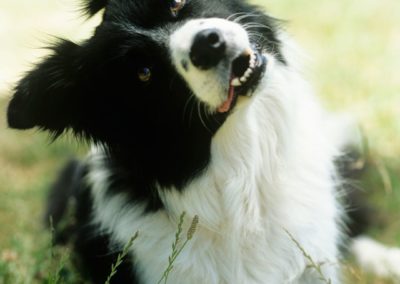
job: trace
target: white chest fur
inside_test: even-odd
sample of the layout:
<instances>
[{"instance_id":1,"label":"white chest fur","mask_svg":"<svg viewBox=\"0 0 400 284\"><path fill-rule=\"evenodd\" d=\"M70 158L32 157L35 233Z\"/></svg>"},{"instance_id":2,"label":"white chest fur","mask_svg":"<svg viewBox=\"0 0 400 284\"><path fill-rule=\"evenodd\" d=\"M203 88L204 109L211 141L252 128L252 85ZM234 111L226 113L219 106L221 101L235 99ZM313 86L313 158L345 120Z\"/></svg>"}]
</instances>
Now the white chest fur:
<instances>
[{"instance_id":1,"label":"white chest fur","mask_svg":"<svg viewBox=\"0 0 400 284\"><path fill-rule=\"evenodd\" d=\"M111 235L116 243L124 245L137 230L140 234L132 249L138 271L143 283L157 283L167 266L180 214L184 211L190 216L199 215L200 222L194 237L176 261L169 278L170 283L269 283L323 283L314 269L308 267L310 261L304 256L304 252L311 256L315 263L324 263L322 269L325 277L334 283L338 281L336 273L337 250L340 234L337 222L340 211L334 196L333 166L332 162L335 150L326 137L319 108L310 95L307 87L295 72L277 64L272 71L268 70L266 78L252 99L240 103L213 139L211 163L207 169L181 192L173 189L159 189L165 210L154 213L144 213L143 204L132 204L124 194L105 195L108 184L108 172L97 159L99 152L92 154L89 180L95 202L94 218Z\"/></svg>"}]
</instances>

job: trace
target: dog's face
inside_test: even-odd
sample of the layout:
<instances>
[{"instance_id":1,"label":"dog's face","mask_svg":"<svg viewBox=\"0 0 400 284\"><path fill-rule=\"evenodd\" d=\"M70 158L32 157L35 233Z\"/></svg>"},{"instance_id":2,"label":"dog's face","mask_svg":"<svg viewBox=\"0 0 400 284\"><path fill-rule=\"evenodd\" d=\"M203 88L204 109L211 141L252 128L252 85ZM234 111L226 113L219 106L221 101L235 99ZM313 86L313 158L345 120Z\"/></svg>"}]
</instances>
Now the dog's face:
<instances>
[{"instance_id":1,"label":"dog's face","mask_svg":"<svg viewBox=\"0 0 400 284\"><path fill-rule=\"evenodd\" d=\"M238 96L251 96L261 77L269 59L263 53L273 54L283 62L273 21L256 8L239 0L93 0L87 2L87 11L92 14L105 7L103 19L92 38L79 45L68 41L60 41L54 48L54 53L21 80L9 105L8 120L11 127L22 129L37 127L59 134L70 128L78 135L106 144L117 151L125 151L129 148L133 155L151 168L158 167L164 159L166 166L172 160L177 164L195 164L186 168L192 172L207 163L211 138L233 110Z\"/></svg>"}]
</instances>

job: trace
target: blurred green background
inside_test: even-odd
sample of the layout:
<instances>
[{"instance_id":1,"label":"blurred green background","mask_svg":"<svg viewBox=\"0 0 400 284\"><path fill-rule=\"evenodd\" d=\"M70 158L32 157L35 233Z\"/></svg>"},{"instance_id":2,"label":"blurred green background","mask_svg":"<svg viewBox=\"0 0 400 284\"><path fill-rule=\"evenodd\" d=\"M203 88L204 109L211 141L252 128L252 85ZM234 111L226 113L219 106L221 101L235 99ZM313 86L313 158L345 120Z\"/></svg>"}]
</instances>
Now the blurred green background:
<instances>
[{"instance_id":1,"label":"blurred green background","mask_svg":"<svg viewBox=\"0 0 400 284\"><path fill-rule=\"evenodd\" d=\"M341 0L254 0L276 17L286 21L287 30L310 56L304 74L313 84L323 104L332 111L350 113L359 121L369 141L368 169L359 185L363 188L368 199L378 210L379 225L372 228L370 234L387 244L400 246L400 75L400 0L365 0L361 1ZM5 120L5 108L15 81L47 52L42 48L55 36L62 36L77 41L89 36L99 17L87 21L79 16L77 0L0 0L0 200L0 283L46 283L58 265L50 255L50 234L44 230L40 221L47 189L56 172L66 159L75 155L83 155L86 147L77 145L73 139L68 137L54 143L44 134L34 130L22 133L8 129ZM364 274L349 258L343 265L347 283L400 283L400 280L386 280Z\"/></svg>"}]
</instances>

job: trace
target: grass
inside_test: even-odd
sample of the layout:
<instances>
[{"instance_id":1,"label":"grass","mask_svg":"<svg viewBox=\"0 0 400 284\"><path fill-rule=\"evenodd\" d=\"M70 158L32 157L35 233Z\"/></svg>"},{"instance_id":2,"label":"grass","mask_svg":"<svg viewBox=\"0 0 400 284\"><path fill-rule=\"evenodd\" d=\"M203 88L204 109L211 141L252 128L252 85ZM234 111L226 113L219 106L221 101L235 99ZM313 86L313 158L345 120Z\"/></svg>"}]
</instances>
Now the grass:
<instances>
[{"instance_id":1,"label":"grass","mask_svg":"<svg viewBox=\"0 0 400 284\"><path fill-rule=\"evenodd\" d=\"M291 0L275 1L257 0L279 18L289 20L287 24L288 30L307 51L312 59L307 67L306 75L312 82L324 105L334 111L346 111L352 113L359 121L368 139L370 148L369 166L360 184L371 203L379 209L379 224L368 233L387 244L400 246L400 152L400 77L397 72L400 65L400 38L398 34L400 11L400 0L366 0L362 2L343 0ZM51 144L45 134L32 131L21 133L7 129L5 122L5 107L9 90L3 81L11 82L19 72L27 69L27 63L43 53L34 48L42 45L36 38L42 39L46 33L57 35L63 34L74 39L85 37L83 33L75 34L78 21L73 21L73 9L64 1L61 5L45 0L39 0L34 2L5 0L0 2L0 37L4 37L0 50L0 59L2 63L0 70L0 91L3 96L0 100L0 252L0 284L21 283L46 283L50 276L49 271L58 271L61 263L63 268L60 273L66 283L78 283L67 259L63 265L63 256L68 256L68 251L55 248L55 262L49 263L49 254L50 233L43 229L41 218L47 188L61 165L72 156L85 154L86 147L77 145L70 137ZM347 284L387 284L395 282L365 274L349 259L343 266ZM10 19L12 30L3 30L6 19ZM61 9L64 14L61 18L58 13Z\"/></svg>"},{"instance_id":2,"label":"grass","mask_svg":"<svg viewBox=\"0 0 400 284\"><path fill-rule=\"evenodd\" d=\"M111 265L111 269L110 273L107 278L105 282L105 284L110 284L111 279L118 273L118 267L121 265L128 254L133 245L135 240L138 238L139 234L137 231L135 234L128 242L124 247L121 253L118 254L116 262Z\"/></svg>"},{"instance_id":3,"label":"grass","mask_svg":"<svg viewBox=\"0 0 400 284\"><path fill-rule=\"evenodd\" d=\"M172 250L171 254L168 258L168 265L163 274L161 278L157 284L161 284L162 283L167 284L169 275L173 269L173 265L178 256L179 256L190 240L192 239L197 227L200 218L196 215L193 219L189 228L187 232L185 241L182 244L182 239L181 235L183 230L183 226L184 220L186 214L184 211L180 216L178 225L175 236L175 239L172 245Z\"/></svg>"},{"instance_id":4,"label":"grass","mask_svg":"<svg viewBox=\"0 0 400 284\"><path fill-rule=\"evenodd\" d=\"M330 265L334 265L334 264L323 262L316 262L311 256L302 246L294 237L289 231L285 230L290 239L302 253L305 259L308 264L308 269L311 269L318 274L318 279L322 281L323 283L330 284L332 283L331 279L327 278L323 271L323 266Z\"/></svg>"}]
</instances>

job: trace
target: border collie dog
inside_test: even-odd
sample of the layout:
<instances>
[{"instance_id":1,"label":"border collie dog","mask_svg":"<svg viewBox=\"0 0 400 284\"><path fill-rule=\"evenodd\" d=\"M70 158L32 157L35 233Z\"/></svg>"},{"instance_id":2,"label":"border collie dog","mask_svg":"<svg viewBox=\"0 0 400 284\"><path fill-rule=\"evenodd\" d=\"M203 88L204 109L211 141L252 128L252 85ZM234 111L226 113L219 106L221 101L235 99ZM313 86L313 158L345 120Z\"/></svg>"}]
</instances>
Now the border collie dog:
<instances>
[{"instance_id":1,"label":"border collie dog","mask_svg":"<svg viewBox=\"0 0 400 284\"><path fill-rule=\"evenodd\" d=\"M17 86L8 108L8 122L11 128L26 129L37 127L57 137L70 130L79 138L91 142L93 147L86 159L68 164L53 190L53 202L49 209L57 223L69 198L76 198L76 227L73 238L83 275L95 283L103 283L118 252L138 230L139 235L129 252L127 260L113 279L115 283L157 283L167 266L180 215L185 211L187 219L183 224L184 231L190 226L190 220L197 215L199 222L194 236L176 260L169 276L170 283L277 283L339 283L338 262L341 239L341 207L337 200L337 178L334 160L339 151L324 114L307 83L303 80L296 61L298 57L289 38L274 19L266 15L260 8L239 0L87 0L84 5L91 16L104 9L103 19L91 38L79 44L61 39L53 48L53 53L22 79ZM310 266L311 262L320 266L324 279L318 271Z\"/></svg>"}]
</instances>

